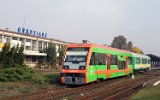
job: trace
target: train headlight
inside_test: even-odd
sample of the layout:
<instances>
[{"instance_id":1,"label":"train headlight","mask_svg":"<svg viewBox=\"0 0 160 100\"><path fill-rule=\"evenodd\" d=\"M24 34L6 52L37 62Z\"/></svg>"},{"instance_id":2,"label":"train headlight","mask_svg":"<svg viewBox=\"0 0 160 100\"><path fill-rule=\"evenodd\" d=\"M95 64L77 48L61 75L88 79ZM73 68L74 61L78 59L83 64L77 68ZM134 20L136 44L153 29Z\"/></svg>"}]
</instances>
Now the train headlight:
<instances>
[{"instance_id":1,"label":"train headlight","mask_svg":"<svg viewBox=\"0 0 160 100\"><path fill-rule=\"evenodd\" d=\"M79 74L80 77L85 77L85 73L81 73L83 74Z\"/></svg>"},{"instance_id":2,"label":"train headlight","mask_svg":"<svg viewBox=\"0 0 160 100\"><path fill-rule=\"evenodd\" d=\"M63 66L64 69L69 69L69 66Z\"/></svg>"},{"instance_id":3,"label":"train headlight","mask_svg":"<svg viewBox=\"0 0 160 100\"><path fill-rule=\"evenodd\" d=\"M64 73L60 73L61 78L62 77L67 75Z\"/></svg>"},{"instance_id":4,"label":"train headlight","mask_svg":"<svg viewBox=\"0 0 160 100\"><path fill-rule=\"evenodd\" d=\"M85 70L85 66L80 66L79 69L81 70Z\"/></svg>"}]
</instances>

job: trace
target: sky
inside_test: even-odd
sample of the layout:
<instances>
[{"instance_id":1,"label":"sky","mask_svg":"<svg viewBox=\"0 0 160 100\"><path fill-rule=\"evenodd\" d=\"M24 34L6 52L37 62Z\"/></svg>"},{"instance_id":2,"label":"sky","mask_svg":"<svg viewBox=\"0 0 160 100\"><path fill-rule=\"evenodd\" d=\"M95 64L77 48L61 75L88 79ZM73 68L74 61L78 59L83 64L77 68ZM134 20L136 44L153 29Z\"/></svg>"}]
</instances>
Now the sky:
<instances>
[{"instance_id":1,"label":"sky","mask_svg":"<svg viewBox=\"0 0 160 100\"><path fill-rule=\"evenodd\" d=\"M83 41L81 40L88 40L95 43L101 44L105 44L110 45L112 42L114 37L120 35L124 35L128 41L132 41L134 46L136 46L143 50L144 54L154 54L160 56L160 47L159 43L160 35L160 0L0 0L0 29L8 28L12 31L17 31L18 27L23 27L34 30L48 33L48 37L58 39L69 42L76 42L78 43Z\"/></svg>"}]
</instances>

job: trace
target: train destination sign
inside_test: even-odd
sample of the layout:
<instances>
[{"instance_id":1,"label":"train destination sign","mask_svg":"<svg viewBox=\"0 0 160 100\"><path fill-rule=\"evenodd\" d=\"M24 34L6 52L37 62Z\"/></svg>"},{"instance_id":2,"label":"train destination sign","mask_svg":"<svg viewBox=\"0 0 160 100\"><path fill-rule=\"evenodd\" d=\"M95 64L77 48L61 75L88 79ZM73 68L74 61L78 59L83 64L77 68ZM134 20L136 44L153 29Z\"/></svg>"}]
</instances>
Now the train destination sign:
<instances>
[{"instance_id":1,"label":"train destination sign","mask_svg":"<svg viewBox=\"0 0 160 100\"><path fill-rule=\"evenodd\" d=\"M23 28L19 27L18 28L18 32L21 33L28 34L41 37L46 38L47 38L47 33L37 31Z\"/></svg>"}]
</instances>

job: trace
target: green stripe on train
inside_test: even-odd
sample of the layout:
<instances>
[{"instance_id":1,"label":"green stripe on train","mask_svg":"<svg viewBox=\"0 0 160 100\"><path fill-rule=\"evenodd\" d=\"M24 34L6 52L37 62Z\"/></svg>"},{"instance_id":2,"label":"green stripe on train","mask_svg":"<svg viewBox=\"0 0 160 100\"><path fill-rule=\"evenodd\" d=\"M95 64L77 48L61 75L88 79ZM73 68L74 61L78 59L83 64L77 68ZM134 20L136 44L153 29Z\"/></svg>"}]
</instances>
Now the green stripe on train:
<instances>
[{"instance_id":1,"label":"green stripe on train","mask_svg":"<svg viewBox=\"0 0 160 100\"><path fill-rule=\"evenodd\" d=\"M99 70L107 70L107 69L106 65L90 65L88 69L88 77L87 75L88 79L87 81L90 82L96 81L98 79L106 79L106 77L107 79L106 74L100 74L96 75L95 72ZM124 56L132 57L132 55L128 53L124 53L123 51L123 53L119 51L108 50L101 48L97 48L95 46L92 50L92 52L98 53L109 54L115 55ZM115 72L111 74L111 78L125 75L125 72ZM116 65L111 65L110 68L110 70L118 70L118 66ZM121 57L119 57L119 60L123 61L127 60ZM133 66L129 66L132 68L133 68ZM130 73L132 72L131 70Z\"/></svg>"}]
</instances>

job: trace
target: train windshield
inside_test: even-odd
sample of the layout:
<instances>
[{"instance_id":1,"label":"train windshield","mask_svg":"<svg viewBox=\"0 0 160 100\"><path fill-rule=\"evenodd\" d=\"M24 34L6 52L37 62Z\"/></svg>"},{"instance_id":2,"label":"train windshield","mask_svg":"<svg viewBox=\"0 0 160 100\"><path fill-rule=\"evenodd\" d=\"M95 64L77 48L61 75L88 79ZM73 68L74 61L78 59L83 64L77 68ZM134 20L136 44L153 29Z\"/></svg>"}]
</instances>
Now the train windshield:
<instances>
[{"instance_id":1,"label":"train windshield","mask_svg":"<svg viewBox=\"0 0 160 100\"><path fill-rule=\"evenodd\" d=\"M88 52L89 49L87 48L68 48L64 59L64 66L63 64L65 70L66 69L83 69L84 71L86 64L86 63Z\"/></svg>"},{"instance_id":2,"label":"train windshield","mask_svg":"<svg viewBox=\"0 0 160 100\"><path fill-rule=\"evenodd\" d=\"M65 63L66 62L71 62L75 63L78 62L76 63L82 62L86 62L86 56L76 55L66 55Z\"/></svg>"}]
</instances>

